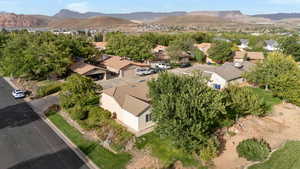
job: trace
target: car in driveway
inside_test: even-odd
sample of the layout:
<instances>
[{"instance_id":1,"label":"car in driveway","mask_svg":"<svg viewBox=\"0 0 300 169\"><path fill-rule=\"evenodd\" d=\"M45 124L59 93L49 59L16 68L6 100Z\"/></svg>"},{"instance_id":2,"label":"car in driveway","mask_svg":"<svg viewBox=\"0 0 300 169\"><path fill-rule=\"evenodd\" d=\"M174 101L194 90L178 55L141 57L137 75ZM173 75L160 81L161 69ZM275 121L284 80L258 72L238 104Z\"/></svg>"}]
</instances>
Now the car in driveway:
<instances>
[{"instance_id":1,"label":"car in driveway","mask_svg":"<svg viewBox=\"0 0 300 169\"><path fill-rule=\"evenodd\" d=\"M16 99L19 99L27 97L26 96L26 91L15 89L17 90L13 90L12 92L12 96Z\"/></svg>"},{"instance_id":2,"label":"car in driveway","mask_svg":"<svg viewBox=\"0 0 300 169\"><path fill-rule=\"evenodd\" d=\"M136 70L136 74L140 76L143 76L153 74L155 73L155 70L150 68L137 68Z\"/></svg>"},{"instance_id":3,"label":"car in driveway","mask_svg":"<svg viewBox=\"0 0 300 169\"><path fill-rule=\"evenodd\" d=\"M154 66L157 66L155 67L163 70L171 69L171 66L167 63L158 63Z\"/></svg>"}]
</instances>

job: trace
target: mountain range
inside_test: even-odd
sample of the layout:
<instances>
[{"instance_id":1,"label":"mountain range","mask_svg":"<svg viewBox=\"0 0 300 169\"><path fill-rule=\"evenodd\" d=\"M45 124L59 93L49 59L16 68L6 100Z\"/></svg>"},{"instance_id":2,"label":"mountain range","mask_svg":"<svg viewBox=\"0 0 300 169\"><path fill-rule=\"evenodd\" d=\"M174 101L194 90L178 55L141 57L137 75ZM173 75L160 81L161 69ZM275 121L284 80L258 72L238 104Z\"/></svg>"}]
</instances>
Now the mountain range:
<instances>
[{"instance_id":1,"label":"mountain range","mask_svg":"<svg viewBox=\"0 0 300 169\"><path fill-rule=\"evenodd\" d=\"M123 13L112 13L110 14L94 12L90 12L82 13L65 9L63 9L53 16L35 15L19 15L12 13L0 12L0 27L44 27L67 28L96 28L105 26L123 25L141 23L148 23L177 25L213 24L219 23L224 24L232 23L241 24L261 24L294 23L290 21L300 20L300 13L284 13L268 14L246 15L239 11L199 11L187 12L183 11L167 12L145 12Z\"/></svg>"}]
</instances>

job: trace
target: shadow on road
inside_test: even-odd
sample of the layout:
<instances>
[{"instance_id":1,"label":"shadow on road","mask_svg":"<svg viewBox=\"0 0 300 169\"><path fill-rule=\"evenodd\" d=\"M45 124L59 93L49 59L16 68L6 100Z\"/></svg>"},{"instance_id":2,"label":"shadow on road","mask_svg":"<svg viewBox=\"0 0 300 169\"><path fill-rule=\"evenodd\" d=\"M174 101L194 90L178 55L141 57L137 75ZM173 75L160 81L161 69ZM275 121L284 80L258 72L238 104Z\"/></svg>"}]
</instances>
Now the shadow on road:
<instances>
[{"instance_id":1,"label":"shadow on road","mask_svg":"<svg viewBox=\"0 0 300 169\"><path fill-rule=\"evenodd\" d=\"M59 151L52 154L48 154L19 163L15 165L8 168L9 169L88 169L88 168L84 163L83 161L78 158L70 148L66 148L68 149L63 149Z\"/></svg>"},{"instance_id":2,"label":"shadow on road","mask_svg":"<svg viewBox=\"0 0 300 169\"><path fill-rule=\"evenodd\" d=\"M11 128L22 126L33 122L40 119L38 115L35 113L34 113L32 109L27 103L23 102L15 105L10 106L0 109L0 129L8 127L12 127Z\"/></svg>"}]
</instances>

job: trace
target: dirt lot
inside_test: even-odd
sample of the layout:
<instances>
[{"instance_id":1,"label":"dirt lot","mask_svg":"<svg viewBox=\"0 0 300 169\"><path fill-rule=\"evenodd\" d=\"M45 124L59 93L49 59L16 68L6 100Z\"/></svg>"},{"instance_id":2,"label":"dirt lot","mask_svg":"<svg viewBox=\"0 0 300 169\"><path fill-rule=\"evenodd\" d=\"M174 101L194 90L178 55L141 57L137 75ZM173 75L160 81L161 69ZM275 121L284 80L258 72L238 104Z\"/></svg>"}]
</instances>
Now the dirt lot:
<instances>
[{"instance_id":1,"label":"dirt lot","mask_svg":"<svg viewBox=\"0 0 300 169\"><path fill-rule=\"evenodd\" d=\"M238 143L245 139L256 137L265 139L270 145L272 149L278 148L288 140L300 140L300 108L290 104L281 104L274 107L274 110L272 114L266 117L262 118L252 117L248 117L244 119L240 119L236 125L228 130L233 131L237 134L233 136L226 135L224 138L226 141L225 148L223 152L219 157L214 160L215 168L218 169L241 169L250 164L250 162L247 162L245 159L239 158L236 152L236 147Z\"/></svg>"}]
</instances>

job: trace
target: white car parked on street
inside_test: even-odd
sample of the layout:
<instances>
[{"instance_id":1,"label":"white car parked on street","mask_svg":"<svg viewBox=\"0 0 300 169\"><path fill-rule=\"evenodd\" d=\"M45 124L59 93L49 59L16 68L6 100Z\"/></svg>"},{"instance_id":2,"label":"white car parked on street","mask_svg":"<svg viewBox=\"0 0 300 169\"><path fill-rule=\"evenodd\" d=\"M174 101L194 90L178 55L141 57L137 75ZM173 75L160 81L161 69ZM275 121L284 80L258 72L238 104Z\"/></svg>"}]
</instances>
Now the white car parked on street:
<instances>
[{"instance_id":1,"label":"white car parked on street","mask_svg":"<svg viewBox=\"0 0 300 169\"><path fill-rule=\"evenodd\" d=\"M25 97L26 96L26 92L21 90L13 90L12 94L15 99L20 99Z\"/></svg>"}]
</instances>

